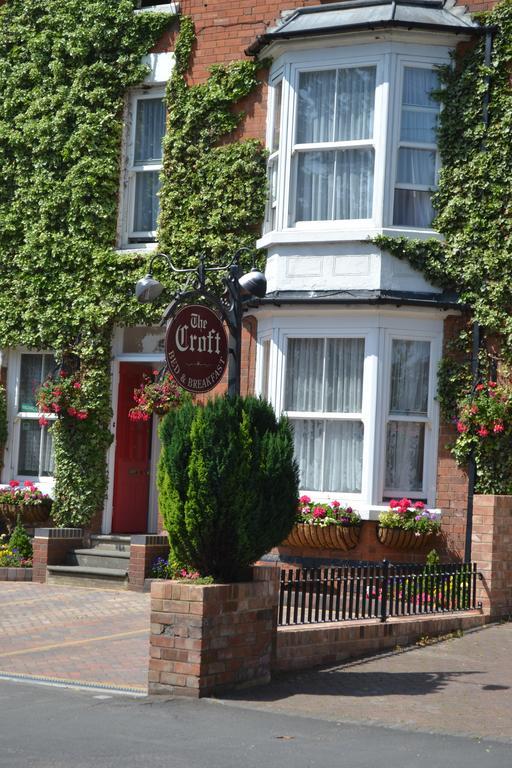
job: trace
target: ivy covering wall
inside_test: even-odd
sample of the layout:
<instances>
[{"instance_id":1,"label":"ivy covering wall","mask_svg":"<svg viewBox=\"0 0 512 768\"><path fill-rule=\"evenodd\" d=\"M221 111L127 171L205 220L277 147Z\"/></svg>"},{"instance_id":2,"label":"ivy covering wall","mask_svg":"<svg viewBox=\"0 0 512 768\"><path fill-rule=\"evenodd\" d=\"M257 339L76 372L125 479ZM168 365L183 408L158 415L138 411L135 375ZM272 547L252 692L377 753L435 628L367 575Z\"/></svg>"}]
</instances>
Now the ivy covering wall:
<instances>
[{"instance_id":1,"label":"ivy covering wall","mask_svg":"<svg viewBox=\"0 0 512 768\"><path fill-rule=\"evenodd\" d=\"M69 351L79 355L89 400L90 418L72 426L60 419L52 429L56 456L55 520L60 524L83 525L102 508L106 490L106 450L112 439L109 431L111 338L114 325L156 320L158 310L140 307L133 298L133 285L143 272L147 254L115 251L125 91L142 82L148 70L140 63L172 21L168 14L134 13L135 0L10 0L0 7L0 166L0 346L54 350L59 360ZM232 103L255 87L254 64L217 68L208 86L186 89L184 77L193 36L192 26L186 19L178 43L176 75L169 90L169 111L176 126L166 144L165 178L162 195L162 241L176 259L188 264L199 250L221 253L223 242L246 244L248 227L253 227L261 215L264 195L263 150L252 143L215 148L216 141L242 120L229 110ZM191 124L198 131L193 170L185 143L191 141ZM222 180L216 158L224 153L226 161ZM259 190L243 183L253 171ZM215 176L212 194L207 196L204 189ZM241 186L233 182L244 164ZM194 228L194 218L201 219L201 225Z\"/></svg>"}]
</instances>

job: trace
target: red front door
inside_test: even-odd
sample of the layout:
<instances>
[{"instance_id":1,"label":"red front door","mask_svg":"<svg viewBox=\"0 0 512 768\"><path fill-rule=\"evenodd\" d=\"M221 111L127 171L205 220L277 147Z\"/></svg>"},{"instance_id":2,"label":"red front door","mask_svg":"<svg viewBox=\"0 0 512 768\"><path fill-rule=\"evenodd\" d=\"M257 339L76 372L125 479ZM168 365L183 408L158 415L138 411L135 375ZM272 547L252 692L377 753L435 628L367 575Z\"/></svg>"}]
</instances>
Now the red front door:
<instances>
[{"instance_id":1,"label":"red front door","mask_svg":"<svg viewBox=\"0 0 512 768\"><path fill-rule=\"evenodd\" d=\"M146 364L130 363L120 363L120 370L116 430L112 533L145 533L147 529L150 472L151 426L151 421L131 421L128 417L129 410L134 406L133 397L133 390L141 384L144 374L151 374L152 368Z\"/></svg>"}]
</instances>

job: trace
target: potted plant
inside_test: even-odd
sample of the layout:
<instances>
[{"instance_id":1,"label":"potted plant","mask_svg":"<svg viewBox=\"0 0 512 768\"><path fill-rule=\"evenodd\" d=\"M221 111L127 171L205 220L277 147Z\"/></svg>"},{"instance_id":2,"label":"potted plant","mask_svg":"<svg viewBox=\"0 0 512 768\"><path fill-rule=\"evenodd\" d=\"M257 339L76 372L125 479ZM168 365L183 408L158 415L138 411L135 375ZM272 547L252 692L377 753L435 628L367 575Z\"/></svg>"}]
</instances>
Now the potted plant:
<instances>
[{"instance_id":1,"label":"potted plant","mask_svg":"<svg viewBox=\"0 0 512 768\"><path fill-rule=\"evenodd\" d=\"M167 414L170 410L177 407L182 399L182 391L178 386L172 374L164 369L164 371L153 370L153 377L144 374L142 384L133 391L133 399L136 405L129 410L129 418L133 421L148 421L154 413L159 416Z\"/></svg>"},{"instance_id":2,"label":"potted plant","mask_svg":"<svg viewBox=\"0 0 512 768\"><path fill-rule=\"evenodd\" d=\"M9 531L13 529L19 516L25 525L33 526L45 521L49 518L52 500L47 494L43 494L31 481L25 481L22 487L18 480L11 480L7 488L0 489L0 512L5 520Z\"/></svg>"},{"instance_id":3,"label":"potted plant","mask_svg":"<svg viewBox=\"0 0 512 768\"><path fill-rule=\"evenodd\" d=\"M321 503L313 502L308 496L304 495L299 499L297 519L293 528L287 538L283 541L283 545L299 547L310 547L324 549L339 549L346 551L354 548L359 540L361 528L361 516L349 506L341 504L338 500L330 503Z\"/></svg>"},{"instance_id":4,"label":"potted plant","mask_svg":"<svg viewBox=\"0 0 512 768\"><path fill-rule=\"evenodd\" d=\"M418 501L413 503L410 499L404 498L398 501L393 499L389 502L389 510L379 515L379 525L377 529L377 537L382 544L396 549L407 550L419 550L424 548L440 530L440 514L426 509L424 502Z\"/></svg>"}]
</instances>

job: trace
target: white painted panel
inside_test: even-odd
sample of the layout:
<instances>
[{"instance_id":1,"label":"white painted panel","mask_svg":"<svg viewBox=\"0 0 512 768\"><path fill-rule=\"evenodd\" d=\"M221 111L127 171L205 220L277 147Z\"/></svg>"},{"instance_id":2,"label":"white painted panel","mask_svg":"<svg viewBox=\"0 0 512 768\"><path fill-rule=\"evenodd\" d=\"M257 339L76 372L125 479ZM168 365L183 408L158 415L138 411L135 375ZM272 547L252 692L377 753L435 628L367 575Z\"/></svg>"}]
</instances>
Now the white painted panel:
<instances>
[{"instance_id":1,"label":"white painted panel","mask_svg":"<svg viewBox=\"0 0 512 768\"><path fill-rule=\"evenodd\" d=\"M159 83L166 83L169 79L174 67L175 57L173 52L161 52L159 53L150 53L142 58L142 63L150 67L150 71L144 80L144 84L151 85Z\"/></svg>"},{"instance_id":2,"label":"white painted panel","mask_svg":"<svg viewBox=\"0 0 512 768\"><path fill-rule=\"evenodd\" d=\"M333 274L339 276L361 276L370 274L370 256L350 256L335 256L333 262Z\"/></svg>"},{"instance_id":3,"label":"white painted panel","mask_svg":"<svg viewBox=\"0 0 512 768\"><path fill-rule=\"evenodd\" d=\"M323 257L307 256L301 257L289 256L285 262L285 272L287 277L317 277L322 275L323 271Z\"/></svg>"}]
</instances>

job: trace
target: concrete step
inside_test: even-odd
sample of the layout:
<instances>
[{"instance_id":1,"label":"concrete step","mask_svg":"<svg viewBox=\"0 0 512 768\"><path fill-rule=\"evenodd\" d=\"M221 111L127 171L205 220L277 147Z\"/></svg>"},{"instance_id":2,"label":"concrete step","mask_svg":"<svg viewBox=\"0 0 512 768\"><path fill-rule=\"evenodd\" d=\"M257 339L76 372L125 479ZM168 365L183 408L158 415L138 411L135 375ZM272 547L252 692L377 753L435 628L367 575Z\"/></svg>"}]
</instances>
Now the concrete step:
<instances>
[{"instance_id":1,"label":"concrete step","mask_svg":"<svg viewBox=\"0 0 512 768\"><path fill-rule=\"evenodd\" d=\"M124 590L128 588L128 570L105 568L63 565L47 565L47 583L51 585L73 586L87 588L98 588Z\"/></svg>"},{"instance_id":2,"label":"concrete step","mask_svg":"<svg viewBox=\"0 0 512 768\"><path fill-rule=\"evenodd\" d=\"M92 548L98 549L97 548L109 550L113 550L117 552L129 552L130 548L131 536L127 535L91 535L90 539Z\"/></svg>"},{"instance_id":3,"label":"concrete step","mask_svg":"<svg viewBox=\"0 0 512 768\"><path fill-rule=\"evenodd\" d=\"M116 569L127 570L130 557L130 551L122 551L112 550L105 548L96 547L88 549L75 549L68 553L66 564L72 566L78 566L108 569Z\"/></svg>"}]
</instances>

